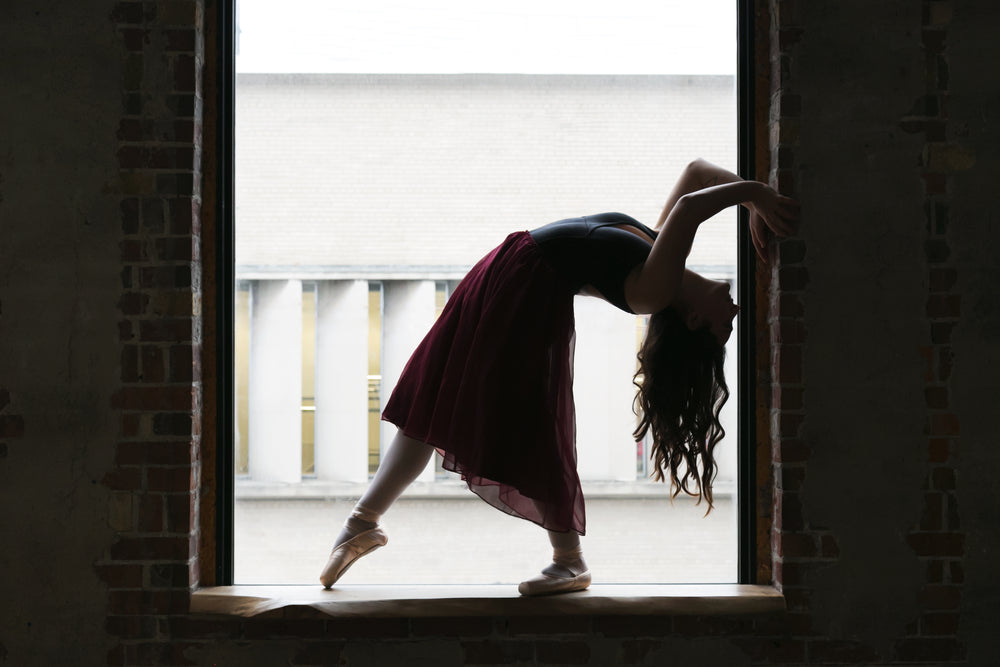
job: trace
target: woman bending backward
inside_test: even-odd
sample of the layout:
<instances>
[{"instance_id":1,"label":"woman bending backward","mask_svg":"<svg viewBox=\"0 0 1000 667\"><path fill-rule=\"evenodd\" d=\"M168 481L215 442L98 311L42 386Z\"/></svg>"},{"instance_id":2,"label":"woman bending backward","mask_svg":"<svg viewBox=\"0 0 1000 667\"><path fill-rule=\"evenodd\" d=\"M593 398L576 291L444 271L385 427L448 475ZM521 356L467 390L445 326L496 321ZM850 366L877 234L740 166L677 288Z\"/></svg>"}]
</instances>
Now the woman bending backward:
<instances>
[{"instance_id":1,"label":"woman bending backward","mask_svg":"<svg viewBox=\"0 0 1000 667\"><path fill-rule=\"evenodd\" d=\"M527 232L515 232L474 266L458 286L437 321L410 358L381 416L400 429L367 489L344 524L319 580L329 589L359 557L387 543L387 537L377 522L404 490L423 471L435 449L442 454L445 468L460 474L474 493L503 512L532 521L547 530L554 559L540 574L519 584L523 596L584 590L591 580L578 539L585 533L584 499L576 470L575 419L572 391L573 297L579 293L598 297L627 312L651 315L634 380L638 388L635 404L641 421L633 434L638 440L650 434L656 480L669 478L674 496L682 491L712 505L712 483L716 470L713 450L724 434L718 415L729 394L723 374L724 347L739 309L732 301L728 283L710 280L684 268L698 226L725 208L742 204L750 210L750 231L757 254L765 261L769 235L791 235L798 221L798 205L761 182L747 181L704 160L695 160L681 173L653 230L624 214L610 213L558 221Z\"/></svg>"}]
</instances>

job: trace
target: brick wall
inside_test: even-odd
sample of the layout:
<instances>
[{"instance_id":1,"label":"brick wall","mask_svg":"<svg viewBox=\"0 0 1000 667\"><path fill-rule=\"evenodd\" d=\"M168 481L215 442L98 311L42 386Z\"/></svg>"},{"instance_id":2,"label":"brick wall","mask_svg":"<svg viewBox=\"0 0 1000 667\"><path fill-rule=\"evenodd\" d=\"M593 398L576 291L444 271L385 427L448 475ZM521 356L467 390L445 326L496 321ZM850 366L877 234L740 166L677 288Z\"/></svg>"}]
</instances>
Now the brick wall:
<instances>
[{"instance_id":1,"label":"brick wall","mask_svg":"<svg viewBox=\"0 0 1000 667\"><path fill-rule=\"evenodd\" d=\"M116 512L116 539L95 567L108 588L107 630L118 641L108 654L108 664L149 663L153 638L164 638L165 616L186 612L190 587L199 584L199 504L202 404L201 174L204 43L201 2L156 2L117 2L110 16L123 47L122 108L116 155L122 184L120 215L121 290L119 330L121 385L111 402L120 419L120 438L115 446L114 465L103 478Z\"/></svg>"},{"instance_id":2,"label":"brick wall","mask_svg":"<svg viewBox=\"0 0 1000 667\"><path fill-rule=\"evenodd\" d=\"M774 0L757 34L770 39L770 180L803 199L803 233L780 246L770 270L768 336L774 357L770 404L773 462L773 579L787 597L788 612L765 617L614 617L454 619L326 619L299 609L249 620L192 617L187 612L190 588L209 578L198 567L211 482L200 467L211 446L199 437L210 393L202 393L202 291L200 246L212 246L214 222L200 205L202 150L200 85L213 65L202 20L214 10L208 1L91 0L48 8L11 8L0 41L21 58L2 74L15 92L0 103L6 133L0 153L0 220L4 225L0 279L0 330L7 353L0 358L0 487L5 491L3 534L17 536L0 557L4 590L19 601L0 610L0 660L16 664L394 664L670 664L993 664L997 646L995 474L1000 463L993 410L1000 370L994 187L1000 144L991 114L1000 80L985 64L996 61L994 2L812 3Z\"/></svg>"}]
</instances>

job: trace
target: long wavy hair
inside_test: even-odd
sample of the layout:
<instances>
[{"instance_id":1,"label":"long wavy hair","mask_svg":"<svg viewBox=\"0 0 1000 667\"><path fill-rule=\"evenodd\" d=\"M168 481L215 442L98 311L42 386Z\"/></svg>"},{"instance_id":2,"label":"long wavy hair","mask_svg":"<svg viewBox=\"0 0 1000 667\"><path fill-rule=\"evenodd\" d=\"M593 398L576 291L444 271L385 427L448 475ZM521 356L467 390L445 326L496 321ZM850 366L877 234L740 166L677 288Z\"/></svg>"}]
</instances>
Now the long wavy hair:
<instances>
[{"instance_id":1,"label":"long wavy hair","mask_svg":"<svg viewBox=\"0 0 1000 667\"><path fill-rule=\"evenodd\" d=\"M707 327L691 331L676 308L670 307L651 315L646 335L638 355L638 369L632 380L637 388L634 409L640 421L633 434L638 442L651 432L652 440L650 458L655 467L653 474L657 481L664 481L669 472L673 499L681 492L707 502L706 515L713 507L712 484L717 471L714 455L714 448L726 433L719 420L720 411L730 395L723 373L725 348Z\"/></svg>"}]
</instances>

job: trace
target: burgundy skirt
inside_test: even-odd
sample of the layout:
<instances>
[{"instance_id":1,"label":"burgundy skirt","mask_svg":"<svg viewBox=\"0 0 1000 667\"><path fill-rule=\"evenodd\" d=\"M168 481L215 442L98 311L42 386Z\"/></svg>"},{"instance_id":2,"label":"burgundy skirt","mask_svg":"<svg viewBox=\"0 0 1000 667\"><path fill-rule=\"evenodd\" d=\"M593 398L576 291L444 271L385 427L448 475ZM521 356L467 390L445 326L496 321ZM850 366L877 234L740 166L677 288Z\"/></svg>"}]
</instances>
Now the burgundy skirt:
<instances>
[{"instance_id":1,"label":"burgundy skirt","mask_svg":"<svg viewBox=\"0 0 1000 667\"><path fill-rule=\"evenodd\" d=\"M572 287L543 259L540 249L528 232L516 232L477 263L460 283L438 319L409 360L383 412L382 418L396 425L405 435L432 445L443 455L445 468L460 474L472 491L499 510L534 522L551 531L585 533L584 500L576 468L575 417L572 388L574 323Z\"/></svg>"}]
</instances>

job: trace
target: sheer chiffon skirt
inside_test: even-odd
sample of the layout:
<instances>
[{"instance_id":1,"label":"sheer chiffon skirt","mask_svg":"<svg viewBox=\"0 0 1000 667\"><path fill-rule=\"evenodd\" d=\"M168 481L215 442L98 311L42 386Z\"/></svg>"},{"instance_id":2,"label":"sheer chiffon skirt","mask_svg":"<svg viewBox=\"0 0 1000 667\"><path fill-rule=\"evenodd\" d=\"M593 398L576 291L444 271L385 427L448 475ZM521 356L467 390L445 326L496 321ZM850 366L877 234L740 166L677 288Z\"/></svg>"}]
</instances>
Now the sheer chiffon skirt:
<instances>
[{"instance_id":1,"label":"sheer chiffon skirt","mask_svg":"<svg viewBox=\"0 0 1000 667\"><path fill-rule=\"evenodd\" d=\"M573 294L571 286L553 270L528 232L516 232L477 263L457 287L442 313L409 360L383 412L382 418L396 425L405 435L432 445L442 454L445 468L460 474L471 490L497 509L559 532L585 533L584 500L576 468L575 417L572 388L574 333Z\"/></svg>"}]
</instances>

